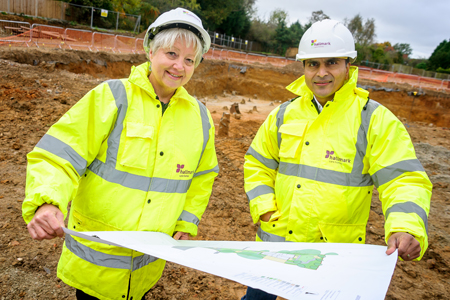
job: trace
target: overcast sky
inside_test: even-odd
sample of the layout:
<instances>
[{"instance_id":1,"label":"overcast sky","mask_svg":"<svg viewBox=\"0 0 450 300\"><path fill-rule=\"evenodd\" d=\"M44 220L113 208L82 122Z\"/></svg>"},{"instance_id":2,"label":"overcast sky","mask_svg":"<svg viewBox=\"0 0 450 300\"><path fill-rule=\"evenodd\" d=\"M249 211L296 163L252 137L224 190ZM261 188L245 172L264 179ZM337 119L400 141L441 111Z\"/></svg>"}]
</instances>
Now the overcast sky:
<instances>
[{"instance_id":1,"label":"overcast sky","mask_svg":"<svg viewBox=\"0 0 450 300\"><path fill-rule=\"evenodd\" d=\"M288 12L289 23L299 20L302 25L307 23L313 11L321 10L332 19L342 21L346 18L352 18L359 13L365 19L374 17L376 28L376 42L390 41L392 45L399 43L409 43L413 51L411 57L416 58L423 57L428 58L441 41L450 39L450 0L353 0L256 0L257 15L267 20L273 10L279 8Z\"/></svg>"}]
</instances>

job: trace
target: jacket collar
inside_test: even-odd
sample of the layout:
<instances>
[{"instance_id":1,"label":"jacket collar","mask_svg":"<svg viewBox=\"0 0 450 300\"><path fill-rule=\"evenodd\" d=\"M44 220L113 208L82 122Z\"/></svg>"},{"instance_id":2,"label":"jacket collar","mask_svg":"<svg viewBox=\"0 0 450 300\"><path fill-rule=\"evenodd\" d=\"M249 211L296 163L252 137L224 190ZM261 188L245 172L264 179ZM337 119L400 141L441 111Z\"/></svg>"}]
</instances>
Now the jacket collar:
<instances>
[{"instance_id":1,"label":"jacket collar","mask_svg":"<svg viewBox=\"0 0 450 300\"><path fill-rule=\"evenodd\" d=\"M348 99L349 94L353 93L356 88L358 76L358 68L354 66L350 66L349 73L349 80L335 93L334 100L332 100L336 102ZM286 87L287 90L305 99L310 100L313 98L313 92L306 86L304 75L299 78Z\"/></svg>"},{"instance_id":2,"label":"jacket collar","mask_svg":"<svg viewBox=\"0 0 450 300\"><path fill-rule=\"evenodd\" d=\"M152 99L156 99L156 94L153 87L148 78L150 74L150 62L147 62L140 65L132 67L130 75L128 81L136 85L142 89L147 92ZM171 98L171 102L174 102L179 99L185 100L195 104L195 98L189 95L189 94L184 87L179 87Z\"/></svg>"}]
</instances>

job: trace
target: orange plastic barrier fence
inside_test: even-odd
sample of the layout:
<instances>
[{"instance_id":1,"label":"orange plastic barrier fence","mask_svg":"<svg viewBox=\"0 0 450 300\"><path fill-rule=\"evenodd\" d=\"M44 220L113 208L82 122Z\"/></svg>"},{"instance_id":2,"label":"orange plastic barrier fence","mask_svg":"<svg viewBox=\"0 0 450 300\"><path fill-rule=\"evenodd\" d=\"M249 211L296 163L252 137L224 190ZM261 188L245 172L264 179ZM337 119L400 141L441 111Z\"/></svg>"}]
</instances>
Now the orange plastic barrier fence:
<instances>
[{"instance_id":1,"label":"orange plastic barrier fence","mask_svg":"<svg viewBox=\"0 0 450 300\"><path fill-rule=\"evenodd\" d=\"M135 51L136 42L136 38L132 37L116 35L115 49L120 53L134 53Z\"/></svg>"},{"instance_id":2,"label":"orange plastic barrier fence","mask_svg":"<svg viewBox=\"0 0 450 300\"><path fill-rule=\"evenodd\" d=\"M116 52L115 47L116 43L115 35L111 34L95 32L93 34L93 48L98 51L110 51L115 53Z\"/></svg>"},{"instance_id":3,"label":"orange plastic barrier fence","mask_svg":"<svg viewBox=\"0 0 450 300\"><path fill-rule=\"evenodd\" d=\"M359 67L359 78L369 79L381 82L389 82L399 84L406 83L414 87L420 88L433 89L439 90L450 91L449 80L444 80L427 77L424 77L416 75L406 74L368 68L366 67Z\"/></svg>"},{"instance_id":4,"label":"orange plastic barrier fence","mask_svg":"<svg viewBox=\"0 0 450 300\"><path fill-rule=\"evenodd\" d=\"M138 53L145 54L145 51L143 45L144 39L138 38L136 38L135 43L135 52Z\"/></svg>"},{"instance_id":5,"label":"orange plastic barrier fence","mask_svg":"<svg viewBox=\"0 0 450 300\"><path fill-rule=\"evenodd\" d=\"M13 43L16 44L21 44L29 46L31 42L31 37L29 33L27 35L31 28L31 24L27 22L19 22L4 20L0 20L0 28L2 29L0 32L0 45L9 45Z\"/></svg>"},{"instance_id":6,"label":"orange plastic barrier fence","mask_svg":"<svg viewBox=\"0 0 450 300\"><path fill-rule=\"evenodd\" d=\"M66 37L65 42L65 47L66 45L69 49L76 50L88 50L92 51L93 45L92 41L93 33L93 32L86 30L82 30L67 28L65 32Z\"/></svg>"},{"instance_id":7,"label":"orange plastic barrier fence","mask_svg":"<svg viewBox=\"0 0 450 300\"><path fill-rule=\"evenodd\" d=\"M103 51L126 53L144 53L143 40L131 37L76 29L59 27L37 24L30 25L28 22L20 22L0 20L0 45L10 45L30 46L73 49L78 50ZM365 67L359 67L359 77L381 82L402 83L407 83L414 87L450 91L450 81L433 78L407 74L397 73ZM225 60L239 62L248 64L253 63L269 64L280 67L286 66L294 61L283 57L268 56L232 50L211 48L204 56L208 59L212 59Z\"/></svg>"},{"instance_id":8,"label":"orange plastic barrier fence","mask_svg":"<svg viewBox=\"0 0 450 300\"><path fill-rule=\"evenodd\" d=\"M48 48L60 48L64 45L64 41L66 38L71 39L65 35L65 29L61 27L49 26L50 25L33 24L31 29L29 32L31 36L32 43L34 43L37 47L42 46Z\"/></svg>"}]
</instances>

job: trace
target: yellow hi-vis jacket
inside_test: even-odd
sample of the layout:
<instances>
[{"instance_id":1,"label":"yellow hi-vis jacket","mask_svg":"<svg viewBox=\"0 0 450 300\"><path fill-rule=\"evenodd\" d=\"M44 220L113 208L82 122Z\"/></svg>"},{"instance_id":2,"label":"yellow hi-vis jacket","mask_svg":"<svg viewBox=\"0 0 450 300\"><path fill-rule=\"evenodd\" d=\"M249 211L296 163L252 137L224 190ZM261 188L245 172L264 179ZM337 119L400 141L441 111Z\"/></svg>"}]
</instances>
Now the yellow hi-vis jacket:
<instances>
[{"instance_id":1,"label":"yellow hi-vis jacket","mask_svg":"<svg viewBox=\"0 0 450 300\"><path fill-rule=\"evenodd\" d=\"M312 101L313 94L301 77L286 88L300 97L278 106L268 117L259 130L246 154L244 168L245 188L254 224L260 221L260 216L269 211L275 211L268 222L261 222L256 239L266 241L324 242L337 243L365 243L366 227L369 216L373 185L377 186L385 219L385 234L386 242L394 232L409 232L420 242L421 248L420 260L428 246L427 227L427 218L429 211L432 185L417 158L410 138L402 123L387 109L373 100L368 101L368 92L356 87L358 72L357 67L351 67L349 80L336 93L333 101L328 101L319 115Z\"/></svg>"},{"instance_id":2,"label":"yellow hi-vis jacket","mask_svg":"<svg viewBox=\"0 0 450 300\"><path fill-rule=\"evenodd\" d=\"M26 195L23 205L23 217L27 223L33 218L36 208L45 203L56 205L67 216L68 204L72 199L68 228L79 231L155 231L172 235L177 230L196 236L199 222L207 204L218 169L214 143L214 124L206 107L187 93L183 87L178 88L163 116L160 103L148 79L149 62L133 68L129 79L111 80L96 87L87 94L56 123L48 131L28 156ZM58 266L58 275L64 282L93 296L102 299L140 299L160 278L165 262L161 259L123 248L106 245L66 235L63 250Z\"/></svg>"}]
</instances>

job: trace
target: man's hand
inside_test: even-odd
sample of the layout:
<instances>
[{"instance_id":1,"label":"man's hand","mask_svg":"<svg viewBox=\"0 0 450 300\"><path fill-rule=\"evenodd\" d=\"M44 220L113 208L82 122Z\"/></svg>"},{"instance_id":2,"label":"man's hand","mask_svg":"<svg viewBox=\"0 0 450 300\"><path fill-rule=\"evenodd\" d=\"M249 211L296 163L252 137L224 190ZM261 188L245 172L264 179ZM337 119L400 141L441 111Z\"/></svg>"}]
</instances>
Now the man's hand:
<instances>
[{"instance_id":1,"label":"man's hand","mask_svg":"<svg viewBox=\"0 0 450 300\"><path fill-rule=\"evenodd\" d=\"M398 248L398 254L402 259L406 261L410 261L420 256L421 249L420 244L411 234L403 232L398 232L391 235L389 239L387 244L388 248L386 254L390 255Z\"/></svg>"},{"instance_id":2,"label":"man's hand","mask_svg":"<svg viewBox=\"0 0 450 300\"><path fill-rule=\"evenodd\" d=\"M176 240L189 240L189 233L181 232L176 232L176 234L172 237Z\"/></svg>"},{"instance_id":3,"label":"man's hand","mask_svg":"<svg viewBox=\"0 0 450 300\"><path fill-rule=\"evenodd\" d=\"M268 212L260 216L260 220L262 220L264 222L268 222L273 214L276 212L273 211L269 211L271 212Z\"/></svg>"},{"instance_id":4,"label":"man's hand","mask_svg":"<svg viewBox=\"0 0 450 300\"><path fill-rule=\"evenodd\" d=\"M64 217L62 212L56 206L49 204L44 204L38 208L33 218L27 226L27 228L32 238L36 240L51 239L64 236L64 230L60 227L64 227Z\"/></svg>"}]
</instances>

